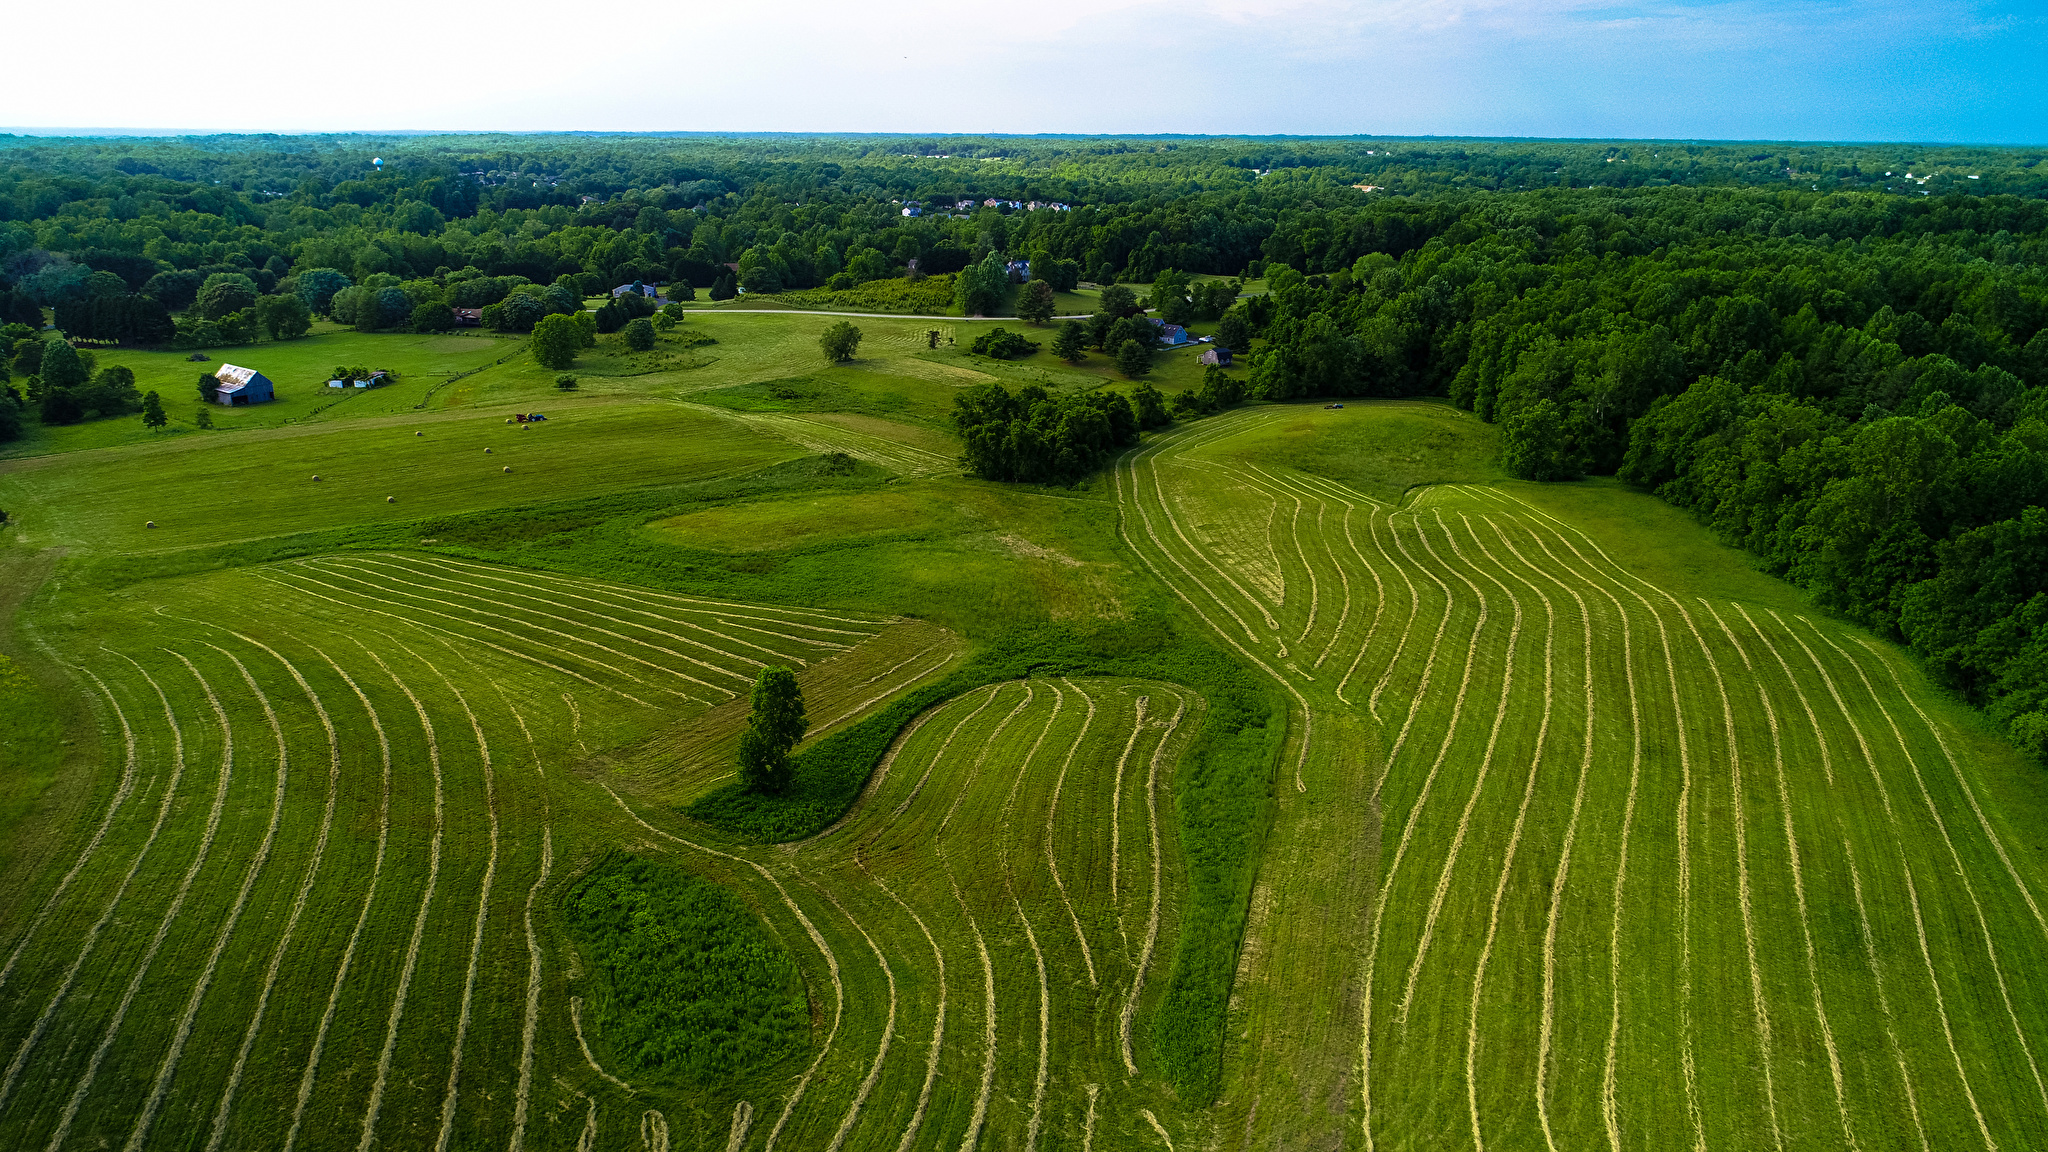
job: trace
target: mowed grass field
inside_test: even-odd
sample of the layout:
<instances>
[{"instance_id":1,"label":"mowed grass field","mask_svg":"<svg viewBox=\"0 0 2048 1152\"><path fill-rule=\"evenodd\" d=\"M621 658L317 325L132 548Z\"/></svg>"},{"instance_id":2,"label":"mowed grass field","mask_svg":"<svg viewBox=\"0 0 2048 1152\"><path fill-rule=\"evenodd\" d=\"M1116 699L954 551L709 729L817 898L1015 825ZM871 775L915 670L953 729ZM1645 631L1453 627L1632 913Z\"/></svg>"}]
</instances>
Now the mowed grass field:
<instances>
[{"instance_id":1,"label":"mowed grass field","mask_svg":"<svg viewBox=\"0 0 2048 1152\"><path fill-rule=\"evenodd\" d=\"M926 321L869 321L859 362L826 367L814 347L828 317L694 314L684 325L718 341L642 362L601 347L573 396L521 356L388 411L340 406L298 424L99 442L0 463L7 632L0 699L40 721L5 732L0 804L0 1146L34 1148L983 1149L1262 1148L2012 1148L2048 1144L2042 871L2031 830L2048 820L2032 771L1886 646L1823 618L1669 507L1606 482L1538 487L1501 476L1490 427L1439 404L1257 405L1166 431L1077 491L1020 489L961 478L945 416L958 389L985 380L1101 387L1100 365L1000 364L925 343ZM1070 629L1094 643L1144 643L1165 608L1271 681L1292 707L1225 1027L1220 1100L1177 1099L1154 1056L1151 1028L1195 913L1179 798L1217 702L1159 678L1064 675L1055 665L968 689L910 721L847 816L808 841L755 846L687 817L690 803L729 784L750 681L765 663L798 669L817 743L963 666L1008 629ZM809 1021L791 1055L709 1085L632 1075L560 903L593 863L622 848L726 885L801 974ZM238 548L241 542L363 526L310 554ZM796 482L821 455L844 452L864 470ZM505 416L539 407L551 419L526 431Z\"/></svg>"},{"instance_id":2,"label":"mowed grass field","mask_svg":"<svg viewBox=\"0 0 2048 1152\"><path fill-rule=\"evenodd\" d=\"M1117 474L1129 544L1232 647L1286 685L1296 709L1273 852L1259 884L1236 995L1244 1032L1219 1130L1252 1132L1247 1145L1407 1148L2014 1148L2048 1141L2048 1096L2041 1077L2048 999L2035 975L2048 957L2038 839L2044 804L2034 773L1972 718L1932 691L1894 649L1810 613L1785 586L1756 576L1667 507L1610 485L1537 486L1499 481L1477 453L1439 453L1442 485L1399 465L1400 448L1471 419L1433 406L1363 403L1340 411L1268 406L1208 421L1133 451ZM1273 444L1383 444L1373 462Z\"/></svg>"}]
</instances>

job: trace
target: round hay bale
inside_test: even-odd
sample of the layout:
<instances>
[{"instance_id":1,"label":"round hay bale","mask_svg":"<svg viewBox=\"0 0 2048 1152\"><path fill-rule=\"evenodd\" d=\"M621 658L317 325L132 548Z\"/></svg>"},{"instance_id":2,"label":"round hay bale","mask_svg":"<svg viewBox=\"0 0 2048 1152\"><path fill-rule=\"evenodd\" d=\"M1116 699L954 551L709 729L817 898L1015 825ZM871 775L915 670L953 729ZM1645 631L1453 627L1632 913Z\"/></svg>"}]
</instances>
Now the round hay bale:
<instances>
[{"instance_id":1,"label":"round hay bale","mask_svg":"<svg viewBox=\"0 0 2048 1152\"><path fill-rule=\"evenodd\" d=\"M387 496L387 503L395 503L395 496Z\"/></svg>"},{"instance_id":2,"label":"round hay bale","mask_svg":"<svg viewBox=\"0 0 2048 1152\"><path fill-rule=\"evenodd\" d=\"M316 474L311 477L311 481L318 482L321 480L321 475Z\"/></svg>"},{"instance_id":3,"label":"round hay bale","mask_svg":"<svg viewBox=\"0 0 2048 1152\"><path fill-rule=\"evenodd\" d=\"M416 431L415 434L416 437L420 437L424 435L422 431Z\"/></svg>"},{"instance_id":4,"label":"round hay bale","mask_svg":"<svg viewBox=\"0 0 2048 1152\"><path fill-rule=\"evenodd\" d=\"M145 527L149 529L153 529L157 526L152 519L151 521L146 521Z\"/></svg>"},{"instance_id":5,"label":"round hay bale","mask_svg":"<svg viewBox=\"0 0 2048 1152\"><path fill-rule=\"evenodd\" d=\"M505 466L502 470L507 474L513 470L509 466Z\"/></svg>"},{"instance_id":6,"label":"round hay bale","mask_svg":"<svg viewBox=\"0 0 2048 1152\"><path fill-rule=\"evenodd\" d=\"M492 449L488 447L483 450L487 454L492 454Z\"/></svg>"},{"instance_id":7,"label":"round hay bale","mask_svg":"<svg viewBox=\"0 0 2048 1152\"><path fill-rule=\"evenodd\" d=\"M521 426L521 431L530 431L532 426L531 424L526 424Z\"/></svg>"}]
</instances>

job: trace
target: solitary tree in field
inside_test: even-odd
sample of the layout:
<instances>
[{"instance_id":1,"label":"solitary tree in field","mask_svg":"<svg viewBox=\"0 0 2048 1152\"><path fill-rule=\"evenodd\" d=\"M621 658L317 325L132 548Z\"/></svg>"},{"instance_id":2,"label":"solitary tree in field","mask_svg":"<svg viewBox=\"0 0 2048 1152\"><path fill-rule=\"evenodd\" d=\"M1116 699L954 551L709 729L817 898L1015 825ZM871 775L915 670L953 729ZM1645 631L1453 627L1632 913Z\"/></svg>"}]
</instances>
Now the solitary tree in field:
<instances>
[{"instance_id":1,"label":"solitary tree in field","mask_svg":"<svg viewBox=\"0 0 2048 1152\"><path fill-rule=\"evenodd\" d=\"M1054 338L1052 346L1054 353L1062 359L1076 364L1085 358L1086 332L1079 321L1069 320L1059 328Z\"/></svg>"},{"instance_id":2,"label":"solitary tree in field","mask_svg":"<svg viewBox=\"0 0 2048 1152\"><path fill-rule=\"evenodd\" d=\"M162 405L159 394L155 391L150 391L144 396L142 416L145 426L153 430L164 427L167 423L167 417Z\"/></svg>"},{"instance_id":3,"label":"solitary tree in field","mask_svg":"<svg viewBox=\"0 0 2048 1152\"><path fill-rule=\"evenodd\" d=\"M195 425L201 429L212 429L214 425L209 407L202 405L197 409L195 417Z\"/></svg>"},{"instance_id":4,"label":"solitary tree in field","mask_svg":"<svg viewBox=\"0 0 2048 1152\"><path fill-rule=\"evenodd\" d=\"M621 331L624 342L628 348L634 351L650 351L656 344L656 330L648 318L640 317L627 322Z\"/></svg>"},{"instance_id":5,"label":"solitary tree in field","mask_svg":"<svg viewBox=\"0 0 2048 1152\"><path fill-rule=\"evenodd\" d=\"M535 360L544 367L554 369L565 369L571 366L579 349L585 345L582 327L571 317L559 313L543 317L534 327L530 340L530 347Z\"/></svg>"},{"instance_id":6,"label":"solitary tree in field","mask_svg":"<svg viewBox=\"0 0 2048 1152\"><path fill-rule=\"evenodd\" d=\"M1135 339L1127 339L1119 347L1116 356L1116 362L1119 372L1128 378L1135 379L1145 375L1149 372L1151 364L1151 352Z\"/></svg>"},{"instance_id":7,"label":"solitary tree in field","mask_svg":"<svg viewBox=\"0 0 2048 1152\"><path fill-rule=\"evenodd\" d=\"M1055 310L1054 290L1050 284L1041 279L1034 279L1023 287L1019 294L1015 307L1018 317L1034 324L1044 324L1050 320Z\"/></svg>"},{"instance_id":8,"label":"solitary tree in field","mask_svg":"<svg viewBox=\"0 0 2048 1152\"><path fill-rule=\"evenodd\" d=\"M849 361L853 359L862 338L861 330L847 321L840 321L828 327L819 339L819 345L827 360L834 363Z\"/></svg>"},{"instance_id":9,"label":"solitary tree in field","mask_svg":"<svg viewBox=\"0 0 2048 1152\"><path fill-rule=\"evenodd\" d=\"M780 793L787 789L792 777L789 753L807 732L808 722L801 688L792 670L780 666L762 669L752 691L752 711L748 726L740 741L739 773L744 784L755 792Z\"/></svg>"}]
</instances>

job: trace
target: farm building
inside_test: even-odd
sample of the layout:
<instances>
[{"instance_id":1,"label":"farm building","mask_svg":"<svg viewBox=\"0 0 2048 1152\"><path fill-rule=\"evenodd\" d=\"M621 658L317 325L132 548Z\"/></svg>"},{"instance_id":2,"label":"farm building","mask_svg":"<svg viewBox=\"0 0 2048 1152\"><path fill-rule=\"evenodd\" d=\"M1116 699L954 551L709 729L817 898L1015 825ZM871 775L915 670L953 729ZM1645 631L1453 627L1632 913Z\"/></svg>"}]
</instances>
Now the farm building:
<instances>
[{"instance_id":1,"label":"farm building","mask_svg":"<svg viewBox=\"0 0 2048 1152\"><path fill-rule=\"evenodd\" d=\"M1229 368L1232 364L1232 351L1226 347L1218 346L1205 350L1199 357L1200 364L1209 365L1216 365Z\"/></svg>"},{"instance_id":2,"label":"farm building","mask_svg":"<svg viewBox=\"0 0 2048 1152\"><path fill-rule=\"evenodd\" d=\"M481 308L466 308L456 307L451 309L454 326L460 327L481 327Z\"/></svg>"},{"instance_id":3,"label":"farm building","mask_svg":"<svg viewBox=\"0 0 2048 1152\"><path fill-rule=\"evenodd\" d=\"M269 379L253 369L224 364L212 374L220 382L215 401L223 406L238 406L274 400L274 385Z\"/></svg>"},{"instance_id":4,"label":"farm building","mask_svg":"<svg viewBox=\"0 0 2048 1152\"><path fill-rule=\"evenodd\" d=\"M1180 325L1167 323L1155 317L1146 318L1159 329L1158 337L1162 345L1169 347L1185 346L1190 342L1185 328Z\"/></svg>"}]
</instances>

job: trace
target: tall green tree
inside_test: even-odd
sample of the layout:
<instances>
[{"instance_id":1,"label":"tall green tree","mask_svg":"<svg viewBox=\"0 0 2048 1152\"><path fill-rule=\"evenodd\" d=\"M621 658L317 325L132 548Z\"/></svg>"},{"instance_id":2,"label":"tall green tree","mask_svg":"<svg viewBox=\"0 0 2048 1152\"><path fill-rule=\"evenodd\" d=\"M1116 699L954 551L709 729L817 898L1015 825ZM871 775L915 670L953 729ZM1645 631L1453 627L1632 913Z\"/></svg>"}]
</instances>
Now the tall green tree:
<instances>
[{"instance_id":1,"label":"tall green tree","mask_svg":"<svg viewBox=\"0 0 2048 1152\"><path fill-rule=\"evenodd\" d=\"M1149 373L1152 359L1151 351L1136 339L1126 339L1118 349L1116 356L1117 370L1127 378L1136 379Z\"/></svg>"},{"instance_id":2,"label":"tall green tree","mask_svg":"<svg viewBox=\"0 0 2048 1152\"><path fill-rule=\"evenodd\" d=\"M168 420L159 395L156 391L150 391L144 396L142 416L145 426L153 430L164 427Z\"/></svg>"},{"instance_id":3,"label":"tall green tree","mask_svg":"<svg viewBox=\"0 0 2048 1152\"><path fill-rule=\"evenodd\" d=\"M626 323L621 330L621 336L628 349L638 352L650 351L656 344L656 332L653 324L648 317L638 317Z\"/></svg>"},{"instance_id":4,"label":"tall green tree","mask_svg":"<svg viewBox=\"0 0 2048 1152\"><path fill-rule=\"evenodd\" d=\"M561 314L547 315L534 326L529 346L536 361L544 367L559 370L572 366L577 353L584 346L584 331L574 318Z\"/></svg>"},{"instance_id":5,"label":"tall green tree","mask_svg":"<svg viewBox=\"0 0 2048 1152\"><path fill-rule=\"evenodd\" d=\"M752 694L752 710L746 731L742 735L739 753L739 774L743 783L753 791L776 794L786 791L793 777L789 754L809 729L802 689L793 671L784 667L766 667L759 673Z\"/></svg>"},{"instance_id":6,"label":"tall green tree","mask_svg":"<svg viewBox=\"0 0 2048 1152\"><path fill-rule=\"evenodd\" d=\"M828 327L819 339L820 349L828 361L838 363L852 360L862 339L861 329L846 321L839 321Z\"/></svg>"},{"instance_id":7,"label":"tall green tree","mask_svg":"<svg viewBox=\"0 0 2048 1152\"><path fill-rule=\"evenodd\" d=\"M325 315L336 292L352 286L354 282L347 276L334 268L316 268L299 273L296 279L296 294L312 313Z\"/></svg>"},{"instance_id":8,"label":"tall green tree","mask_svg":"<svg viewBox=\"0 0 2048 1152\"><path fill-rule=\"evenodd\" d=\"M1068 362L1077 363L1085 359L1086 333L1080 321L1068 320L1056 332L1052 345L1055 355Z\"/></svg>"},{"instance_id":9,"label":"tall green tree","mask_svg":"<svg viewBox=\"0 0 2048 1152\"><path fill-rule=\"evenodd\" d=\"M62 338L52 338L45 343L39 373L46 389L66 389L83 385L89 379L89 369L77 351Z\"/></svg>"},{"instance_id":10,"label":"tall green tree","mask_svg":"<svg viewBox=\"0 0 2048 1152\"><path fill-rule=\"evenodd\" d=\"M254 282L247 276L237 273L224 273L210 275L199 291L196 304L203 318L213 321L256 304L258 294Z\"/></svg>"},{"instance_id":11,"label":"tall green tree","mask_svg":"<svg viewBox=\"0 0 2048 1152\"><path fill-rule=\"evenodd\" d=\"M1018 317L1034 324L1044 324L1051 319L1055 311L1056 303L1052 286L1042 279L1035 279L1025 285L1019 294L1015 308Z\"/></svg>"}]
</instances>

